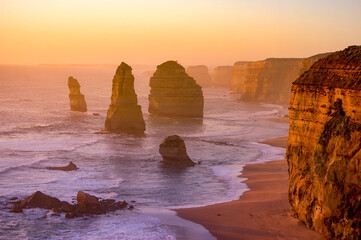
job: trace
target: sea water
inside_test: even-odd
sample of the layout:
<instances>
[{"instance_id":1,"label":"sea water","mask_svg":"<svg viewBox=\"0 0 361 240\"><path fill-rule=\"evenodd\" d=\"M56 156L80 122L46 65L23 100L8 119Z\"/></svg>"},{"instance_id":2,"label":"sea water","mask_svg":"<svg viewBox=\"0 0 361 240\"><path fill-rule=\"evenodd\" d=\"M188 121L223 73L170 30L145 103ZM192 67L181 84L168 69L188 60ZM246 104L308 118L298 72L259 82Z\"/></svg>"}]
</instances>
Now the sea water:
<instances>
[{"instance_id":1,"label":"sea water","mask_svg":"<svg viewBox=\"0 0 361 240\"><path fill-rule=\"evenodd\" d=\"M135 88L146 124L145 137L136 137L125 134L99 134L103 130L107 110L110 102L112 79L117 66L0 66L0 239L197 239L210 239L214 238L202 226L179 219L169 209L208 205L213 203L226 202L236 199L248 188L239 177L245 163L282 159L286 150L256 143L259 140L287 135L288 129L287 124L272 122L270 118L282 117L287 113L287 109L277 105L244 103L237 100L239 96L227 94L228 88L204 88L205 109L203 119L174 119L166 117L150 116L148 112L149 77L142 75L143 68L135 69ZM122 210L102 215L71 219L49 216L48 211L40 209L26 209L22 214L10 213L7 204L12 197L24 198L38 190L62 200L73 202L79 190L104 198L112 198L120 201L125 200L135 206L134 210ZM188 154L194 162L200 162L198 166L182 169L164 168L160 162L159 145L166 136L179 134L185 141ZM67 76L74 76L79 82L88 106L88 113L69 112L69 103L67 81ZM50 166L65 166L72 160L80 170L68 172L46 170ZM100 113L96 117L93 113Z\"/></svg>"}]
</instances>

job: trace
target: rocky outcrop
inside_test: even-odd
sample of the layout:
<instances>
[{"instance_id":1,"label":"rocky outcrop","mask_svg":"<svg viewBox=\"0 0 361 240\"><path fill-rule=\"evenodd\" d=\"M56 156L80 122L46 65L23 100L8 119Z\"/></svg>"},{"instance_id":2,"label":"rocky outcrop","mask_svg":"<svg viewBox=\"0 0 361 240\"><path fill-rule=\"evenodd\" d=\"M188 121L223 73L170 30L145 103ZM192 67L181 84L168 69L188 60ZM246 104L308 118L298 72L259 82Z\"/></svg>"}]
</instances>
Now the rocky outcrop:
<instances>
[{"instance_id":1,"label":"rocky outcrop","mask_svg":"<svg viewBox=\"0 0 361 240\"><path fill-rule=\"evenodd\" d=\"M216 87L228 87L228 89L231 85L232 74L233 68L232 66L218 66L213 70L212 77L212 85Z\"/></svg>"},{"instance_id":2,"label":"rocky outcrop","mask_svg":"<svg viewBox=\"0 0 361 240\"><path fill-rule=\"evenodd\" d=\"M104 214L108 212L124 209L128 205L125 201L117 202L112 199L101 200L98 198L89 194L79 191L77 195L77 204L73 205L65 201L61 201L54 197L49 196L39 191L37 191L29 197L24 199L25 200L15 202L13 207L9 212L22 213L24 208L34 208L51 209L55 213L65 213L67 218L81 217L85 214Z\"/></svg>"},{"instance_id":3,"label":"rocky outcrop","mask_svg":"<svg viewBox=\"0 0 361 240\"><path fill-rule=\"evenodd\" d=\"M361 95L361 46L353 46L325 57L316 62L308 71L304 73L293 83L289 109L290 124L287 153L287 157L289 168L289 200L298 218L304 222L306 226L319 232L327 239L361 239L361 233Z\"/></svg>"},{"instance_id":4,"label":"rocky outcrop","mask_svg":"<svg viewBox=\"0 0 361 240\"><path fill-rule=\"evenodd\" d=\"M84 96L80 91L80 86L77 80L71 76L68 79L68 85L70 93L69 95L70 103L70 107L72 111L87 112L87 107Z\"/></svg>"},{"instance_id":5,"label":"rocky outcrop","mask_svg":"<svg viewBox=\"0 0 361 240\"><path fill-rule=\"evenodd\" d=\"M72 162L70 161L68 165L63 167L47 167L48 170L54 170L69 171L73 171L78 169L76 165Z\"/></svg>"},{"instance_id":6,"label":"rocky outcrop","mask_svg":"<svg viewBox=\"0 0 361 240\"><path fill-rule=\"evenodd\" d=\"M195 80L186 73L184 67L179 64L175 61L169 61L157 66L157 69L150 79L150 84L151 90L149 96L149 113L159 115L174 117L203 117L204 102L202 89L195 81Z\"/></svg>"},{"instance_id":7,"label":"rocky outcrop","mask_svg":"<svg viewBox=\"0 0 361 240\"><path fill-rule=\"evenodd\" d=\"M167 164L182 166L192 166L196 165L188 156L186 151L186 147L183 139L177 135L171 135L173 136L169 136L163 140L159 147L159 152L163 159L162 163Z\"/></svg>"},{"instance_id":8,"label":"rocky outcrop","mask_svg":"<svg viewBox=\"0 0 361 240\"><path fill-rule=\"evenodd\" d=\"M207 87L211 86L211 77L209 74L209 72L207 66L201 65L197 65L199 66L191 66L187 67L186 71L188 75L194 78L197 83L198 84L202 87Z\"/></svg>"},{"instance_id":9,"label":"rocky outcrop","mask_svg":"<svg viewBox=\"0 0 361 240\"><path fill-rule=\"evenodd\" d=\"M145 130L145 124L141 110L141 106L137 104L137 96L135 92L134 85L134 77L132 73L132 68L128 65L126 63L122 62L117 69L113 80L111 102L107 114L107 118L105 124L105 130L113 132L122 132L136 134L143 134Z\"/></svg>"}]
</instances>

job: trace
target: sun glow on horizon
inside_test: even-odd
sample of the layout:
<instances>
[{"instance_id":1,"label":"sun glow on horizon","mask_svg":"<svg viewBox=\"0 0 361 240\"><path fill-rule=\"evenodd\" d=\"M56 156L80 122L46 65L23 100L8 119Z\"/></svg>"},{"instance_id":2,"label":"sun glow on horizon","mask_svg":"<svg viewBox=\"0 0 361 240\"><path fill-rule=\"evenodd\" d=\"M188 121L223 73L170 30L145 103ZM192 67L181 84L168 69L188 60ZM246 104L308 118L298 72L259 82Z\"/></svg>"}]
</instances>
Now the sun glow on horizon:
<instances>
[{"instance_id":1,"label":"sun glow on horizon","mask_svg":"<svg viewBox=\"0 0 361 240\"><path fill-rule=\"evenodd\" d=\"M29 64L52 63L64 64L81 63L97 64L126 62L158 64L169 59L174 59L186 64L230 65L239 60L257 60L269 57L305 57L322 52L339 50L351 45L361 43L361 14L361 2L355 0L337 1L289 1L275 0L269 1L261 0L193 1L187 0L182 2L171 0L151 1L147 0L135 1L96 0L56 1L36 0L32 1L20 0L2 0L0 4L0 64Z\"/></svg>"}]
</instances>

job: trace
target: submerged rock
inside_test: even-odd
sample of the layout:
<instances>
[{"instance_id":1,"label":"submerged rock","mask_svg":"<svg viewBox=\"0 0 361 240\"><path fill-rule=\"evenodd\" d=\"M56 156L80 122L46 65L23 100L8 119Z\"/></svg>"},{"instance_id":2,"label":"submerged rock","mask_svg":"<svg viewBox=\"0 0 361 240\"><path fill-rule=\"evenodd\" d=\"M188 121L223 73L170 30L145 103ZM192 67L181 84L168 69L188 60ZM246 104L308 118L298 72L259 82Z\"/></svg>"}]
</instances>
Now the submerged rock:
<instances>
[{"instance_id":1,"label":"submerged rock","mask_svg":"<svg viewBox=\"0 0 361 240\"><path fill-rule=\"evenodd\" d=\"M208 70L207 66L201 65L197 65L199 66L191 66L187 67L186 72L189 76L193 77L197 83L198 84L202 87L207 87L211 86L211 77Z\"/></svg>"},{"instance_id":2,"label":"submerged rock","mask_svg":"<svg viewBox=\"0 0 361 240\"><path fill-rule=\"evenodd\" d=\"M55 213L66 213L67 218L81 217L85 214L104 214L108 212L124 209L128 204L124 201L120 202L110 199L101 200L98 198L89 194L79 191L77 195L77 204L73 205L65 201L61 201L57 198L46 195L39 191L37 191L29 197L21 201L16 202L10 211L10 212L19 213L23 212L23 208L34 208L51 209Z\"/></svg>"},{"instance_id":3,"label":"submerged rock","mask_svg":"<svg viewBox=\"0 0 361 240\"><path fill-rule=\"evenodd\" d=\"M195 80L186 73L184 67L179 64L175 61L169 61L157 66L157 69L150 80L150 84L151 90L149 96L149 113L158 115L162 115L174 117L203 117L204 102L202 89L195 81Z\"/></svg>"},{"instance_id":4,"label":"submerged rock","mask_svg":"<svg viewBox=\"0 0 361 240\"><path fill-rule=\"evenodd\" d=\"M314 63L310 69L302 74L292 85L292 92L289 109L290 124L287 153L287 159L289 167L289 201L299 219L304 222L306 226L321 233L325 239L361 239L361 113L360 109L361 103L361 46L354 46L327 56Z\"/></svg>"},{"instance_id":5,"label":"submerged rock","mask_svg":"<svg viewBox=\"0 0 361 240\"><path fill-rule=\"evenodd\" d=\"M70 171L76 170L78 169L76 165L72 162L70 161L68 165L63 167L47 167L48 170L55 170Z\"/></svg>"},{"instance_id":6,"label":"submerged rock","mask_svg":"<svg viewBox=\"0 0 361 240\"><path fill-rule=\"evenodd\" d=\"M70 92L69 96L70 102L70 107L72 111L86 112L87 111L87 107L84 96L80 91L80 86L77 80L71 76L68 79L68 85Z\"/></svg>"},{"instance_id":7,"label":"submerged rock","mask_svg":"<svg viewBox=\"0 0 361 240\"><path fill-rule=\"evenodd\" d=\"M113 132L123 132L137 134L143 134L146 128L141 109L141 106L137 104L137 96L134 89L134 77L132 73L132 68L128 65L126 63L122 62L117 69L116 73L113 79L111 102L107 114L107 118L105 124L105 130Z\"/></svg>"},{"instance_id":8,"label":"submerged rock","mask_svg":"<svg viewBox=\"0 0 361 240\"><path fill-rule=\"evenodd\" d=\"M163 159L162 163L184 166L195 166L196 164L191 160L187 154L186 149L186 147L183 139L177 135L171 135L173 136L169 136L163 140L159 147L159 152Z\"/></svg>"}]
</instances>

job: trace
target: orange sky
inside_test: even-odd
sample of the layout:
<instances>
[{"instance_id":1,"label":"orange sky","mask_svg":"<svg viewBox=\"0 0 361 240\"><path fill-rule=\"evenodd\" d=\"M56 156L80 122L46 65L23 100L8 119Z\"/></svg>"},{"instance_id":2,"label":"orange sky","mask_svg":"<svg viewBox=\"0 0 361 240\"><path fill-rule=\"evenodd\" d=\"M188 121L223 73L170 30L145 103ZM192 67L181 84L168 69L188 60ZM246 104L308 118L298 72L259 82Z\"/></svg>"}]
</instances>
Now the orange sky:
<instances>
[{"instance_id":1,"label":"orange sky","mask_svg":"<svg viewBox=\"0 0 361 240\"><path fill-rule=\"evenodd\" d=\"M130 63L159 64L167 60L176 60L185 65L197 64L216 65L230 65L239 60L257 60L269 57L304 57L323 52L340 50L350 45L361 45L361 1L357 0L227 0L185 0L181 1L167 0L141 0L135 1L109 0L0 0L0 64L34 64L49 63L60 64L87 63L91 64L104 63L119 64L122 60Z\"/></svg>"}]
</instances>

